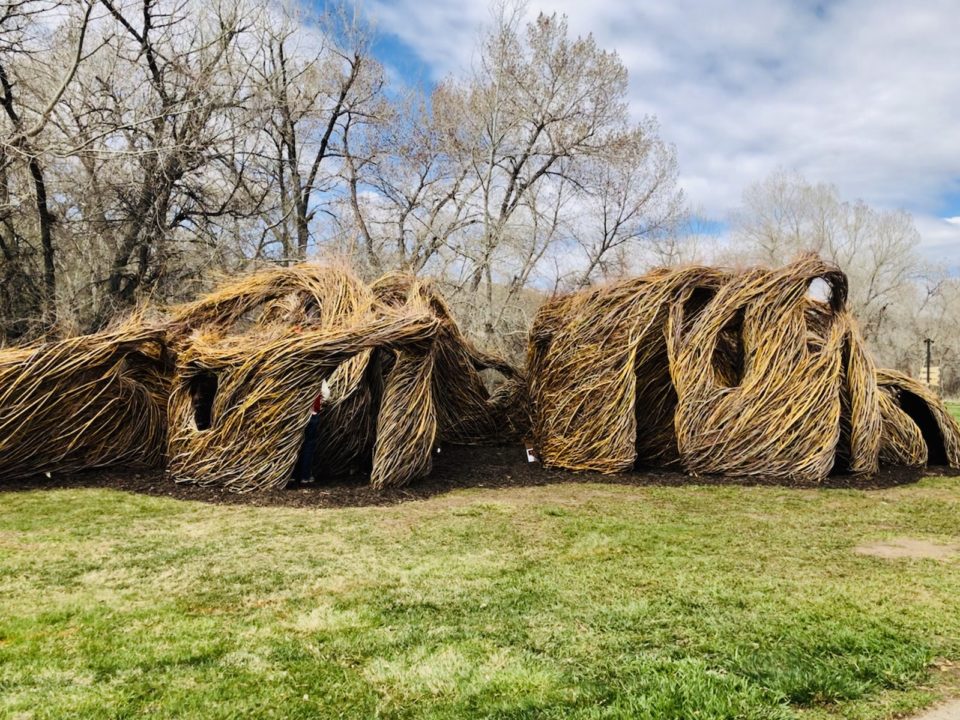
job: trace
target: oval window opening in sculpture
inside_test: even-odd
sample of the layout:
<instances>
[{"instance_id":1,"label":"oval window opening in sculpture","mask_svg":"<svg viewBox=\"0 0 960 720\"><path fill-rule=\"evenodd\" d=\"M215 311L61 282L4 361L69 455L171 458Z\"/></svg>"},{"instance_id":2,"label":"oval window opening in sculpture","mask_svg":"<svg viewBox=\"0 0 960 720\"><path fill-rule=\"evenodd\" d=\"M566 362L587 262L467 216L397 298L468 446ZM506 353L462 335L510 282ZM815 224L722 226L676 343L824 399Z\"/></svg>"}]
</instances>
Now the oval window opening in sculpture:
<instances>
[{"instance_id":1,"label":"oval window opening in sculpture","mask_svg":"<svg viewBox=\"0 0 960 720\"><path fill-rule=\"evenodd\" d=\"M831 326L835 318L835 301L834 286L826 279L822 277L816 277L809 281L805 297L806 302L803 308L804 319L807 331L807 350L811 355L821 352L826 345Z\"/></svg>"},{"instance_id":2,"label":"oval window opening in sculpture","mask_svg":"<svg viewBox=\"0 0 960 720\"><path fill-rule=\"evenodd\" d=\"M821 277L816 277L810 281L807 291L807 298L811 300L827 304L832 304L833 289L827 281Z\"/></svg>"},{"instance_id":3,"label":"oval window opening in sculpture","mask_svg":"<svg viewBox=\"0 0 960 720\"><path fill-rule=\"evenodd\" d=\"M729 319L719 331L711 362L717 382L722 386L730 388L737 387L742 383L745 361L745 352L743 336L744 310L741 308Z\"/></svg>"},{"instance_id":4,"label":"oval window opening in sculpture","mask_svg":"<svg viewBox=\"0 0 960 720\"><path fill-rule=\"evenodd\" d=\"M190 380L189 387L193 408L195 425L199 431L207 430L212 426L213 416L213 406L218 388L218 378L213 372L205 371L196 375Z\"/></svg>"}]
</instances>

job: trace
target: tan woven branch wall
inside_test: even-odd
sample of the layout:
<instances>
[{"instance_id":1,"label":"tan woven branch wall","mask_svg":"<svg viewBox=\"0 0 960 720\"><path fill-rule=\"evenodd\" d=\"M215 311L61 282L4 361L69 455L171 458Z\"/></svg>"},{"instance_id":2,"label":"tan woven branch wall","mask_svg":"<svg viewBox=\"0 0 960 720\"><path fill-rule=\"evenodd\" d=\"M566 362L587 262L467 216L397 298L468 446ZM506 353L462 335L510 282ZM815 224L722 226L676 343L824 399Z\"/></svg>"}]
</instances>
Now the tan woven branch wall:
<instances>
[{"instance_id":1,"label":"tan woven branch wall","mask_svg":"<svg viewBox=\"0 0 960 720\"><path fill-rule=\"evenodd\" d=\"M167 322L149 328L138 315L117 331L1 352L0 478L136 462L167 465L172 478L242 492L282 486L290 479L313 402L326 379L332 394L321 410L315 466L318 477L368 470L375 487L403 485L429 472L435 441L482 443L520 437L526 415L511 405L526 392L523 376L501 359L481 352L462 335L443 300L432 285L395 273L369 287L344 269L306 265L267 271L235 279L195 302L171 309ZM491 397L480 372L492 368L507 376L506 389Z\"/></svg>"},{"instance_id":2,"label":"tan woven branch wall","mask_svg":"<svg viewBox=\"0 0 960 720\"><path fill-rule=\"evenodd\" d=\"M557 298L541 308L531 332L528 366L534 432L543 461L549 465L616 473L640 464L655 465L678 463L690 473L765 477L807 483L818 483L834 470L874 473L880 460L916 465L927 461L929 442L945 445L941 461L956 467L960 461L960 428L934 394L904 376L874 369L852 317L846 310L847 282L843 272L809 255L781 269L725 273L709 268L662 270L612 286ZM831 290L829 303L812 298L808 288L819 277Z\"/></svg>"},{"instance_id":3,"label":"tan woven branch wall","mask_svg":"<svg viewBox=\"0 0 960 720\"><path fill-rule=\"evenodd\" d=\"M517 441L532 430L544 464L580 470L624 471L636 464L680 467L693 474L753 475L816 484L832 471L873 473L880 462L919 466L930 463L960 466L960 429L941 402L924 386L899 373L875 369L846 305L846 276L816 257L805 257L782 269L733 272L701 267L661 270L618 284L555 298L541 307L531 331L526 374L475 347L461 332L439 292L429 282L391 273L369 286L343 269L305 265L240 277L195 302L169 310L168 320L151 326L138 314L116 329L96 335L0 351L0 478L132 463L166 464L175 480L217 485L240 492L283 486L291 476L313 399L326 379L333 394L322 410L315 466L317 476L368 471L376 488L404 485L428 473L437 441L465 444ZM832 290L828 303L812 298L808 287L818 277ZM506 380L491 394L482 372L496 370Z\"/></svg>"},{"instance_id":4,"label":"tan woven branch wall","mask_svg":"<svg viewBox=\"0 0 960 720\"><path fill-rule=\"evenodd\" d=\"M5 479L46 472L79 470L121 463L161 464L163 458L167 428L166 403L170 379L170 361L165 349L165 332L159 328L143 326L137 320L113 331L56 342L0 351L0 478Z\"/></svg>"},{"instance_id":5,"label":"tan woven branch wall","mask_svg":"<svg viewBox=\"0 0 960 720\"><path fill-rule=\"evenodd\" d=\"M492 366L514 379L521 375L502 360L479 353L459 331L441 297L431 285L400 274L387 275L369 288L344 271L300 266L246 278L176 312L174 326L182 333L175 389L171 397L170 470L177 479L224 486L241 492L284 485L293 469L312 401L325 378L330 382L333 398L322 409L315 473L321 477L353 470L371 470L371 483L378 488L402 485L429 473L436 438L452 442L492 442L509 434L502 405L486 390L479 370ZM196 424L197 378L216 376L216 392L209 428L201 429Z\"/></svg>"}]
</instances>

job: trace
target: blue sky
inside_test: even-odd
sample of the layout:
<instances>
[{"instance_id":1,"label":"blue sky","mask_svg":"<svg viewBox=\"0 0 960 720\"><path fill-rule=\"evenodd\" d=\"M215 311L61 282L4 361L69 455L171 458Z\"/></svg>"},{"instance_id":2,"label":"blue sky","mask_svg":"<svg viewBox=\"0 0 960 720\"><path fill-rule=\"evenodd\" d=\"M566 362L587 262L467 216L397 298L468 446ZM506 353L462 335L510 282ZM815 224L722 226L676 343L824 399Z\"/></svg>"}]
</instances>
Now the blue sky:
<instances>
[{"instance_id":1,"label":"blue sky","mask_svg":"<svg viewBox=\"0 0 960 720\"><path fill-rule=\"evenodd\" d=\"M593 34L602 47L617 51L630 72L630 110L637 116L656 114L664 137L677 146L682 185L693 206L720 232L746 186L781 168L798 172L811 181L835 183L843 196L884 208L902 208L912 212L923 239L921 250L926 257L960 268L960 7L955 0L839 0L820 2L801 0L562 0L527 4L530 17L540 11L566 13L573 35ZM442 0L367 0L360 7L377 28L376 52L394 82L426 86L448 74L465 72L471 66L479 33L491 14L486 3L453 3Z\"/></svg>"},{"instance_id":2,"label":"blue sky","mask_svg":"<svg viewBox=\"0 0 960 720\"><path fill-rule=\"evenodd\" d=\"M960 216L960 178L954 182L954 189L947 189L942 196L938 210L938 213L946 217L956 217ZM956 131L960 132L960 125ZM957 63L960 64L960 59Z\"/></svg>"},{"instance_id":3,"label":"blue sky","mask_svg":"<svg viewBox=\"0 0 960 720\"><path fill-rule=\"evenodd\" d=\"M421 59L416 50L396 35L379 30L373 45L373 50L378 59L382 62L387 70L390 83L395 85L418 86L428 90L436 78L434 76L429 65Z\"/></svg>"}]
</instances>

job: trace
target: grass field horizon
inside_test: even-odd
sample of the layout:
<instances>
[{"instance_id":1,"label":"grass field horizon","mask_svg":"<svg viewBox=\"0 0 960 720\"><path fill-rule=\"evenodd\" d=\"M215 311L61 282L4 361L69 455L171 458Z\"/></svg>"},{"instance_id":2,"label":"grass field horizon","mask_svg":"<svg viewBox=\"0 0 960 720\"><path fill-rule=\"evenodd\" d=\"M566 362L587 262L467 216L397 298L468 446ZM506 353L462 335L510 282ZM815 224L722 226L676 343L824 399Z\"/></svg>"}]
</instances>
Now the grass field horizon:
<instances>
[{"instance_id":1,"label":"grass field horizon","mask_svg":"<svg viewBox=\"0 0 960 720\"><path fill-rule=\"evenodd\" d=\"M650 487L569 484L494 490L470 489L395 506L321 510L220 506L92 489L0 493L0 717L26 718L430 717L737 718L892 718L957 692L960 653L960 574L956 554L937 558L879 558L855 552L861 544L907 537L948 548L958 540L960 482L956 478L926 478L917 484L872 491L729 486Z\"/></svg>"}]
</instances>

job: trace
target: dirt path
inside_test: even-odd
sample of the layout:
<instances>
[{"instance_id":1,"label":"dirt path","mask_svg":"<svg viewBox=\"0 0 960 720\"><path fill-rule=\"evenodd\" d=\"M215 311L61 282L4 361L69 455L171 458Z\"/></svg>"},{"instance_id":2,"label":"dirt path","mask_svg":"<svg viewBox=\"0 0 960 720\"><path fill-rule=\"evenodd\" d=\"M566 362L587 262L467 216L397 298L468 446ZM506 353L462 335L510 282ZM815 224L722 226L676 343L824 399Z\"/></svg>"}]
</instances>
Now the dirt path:
<instances>
[{"instance_id":1,"label":"dirt path","mask_svg":"<svg viewBox=\"0 0 960 720\"><path fill-rule=\"evenodd\" d=\"M947 560L960 556L960 545L935 543L926 540L906 537L868 543L857 546L854 551L859 554L868 555L885 559L913 558Z\"/></svg>"},{"instance_id":2,"label":"dirt path","mask_svg":"<svg viewBox=\"0 0 960 720\"><path fill-rule=\"evenodd\" d=\"M940 704L930 709L908 719L909 720L960 720L960 699L954 699Z\"/></svg>"}]
</instances>

